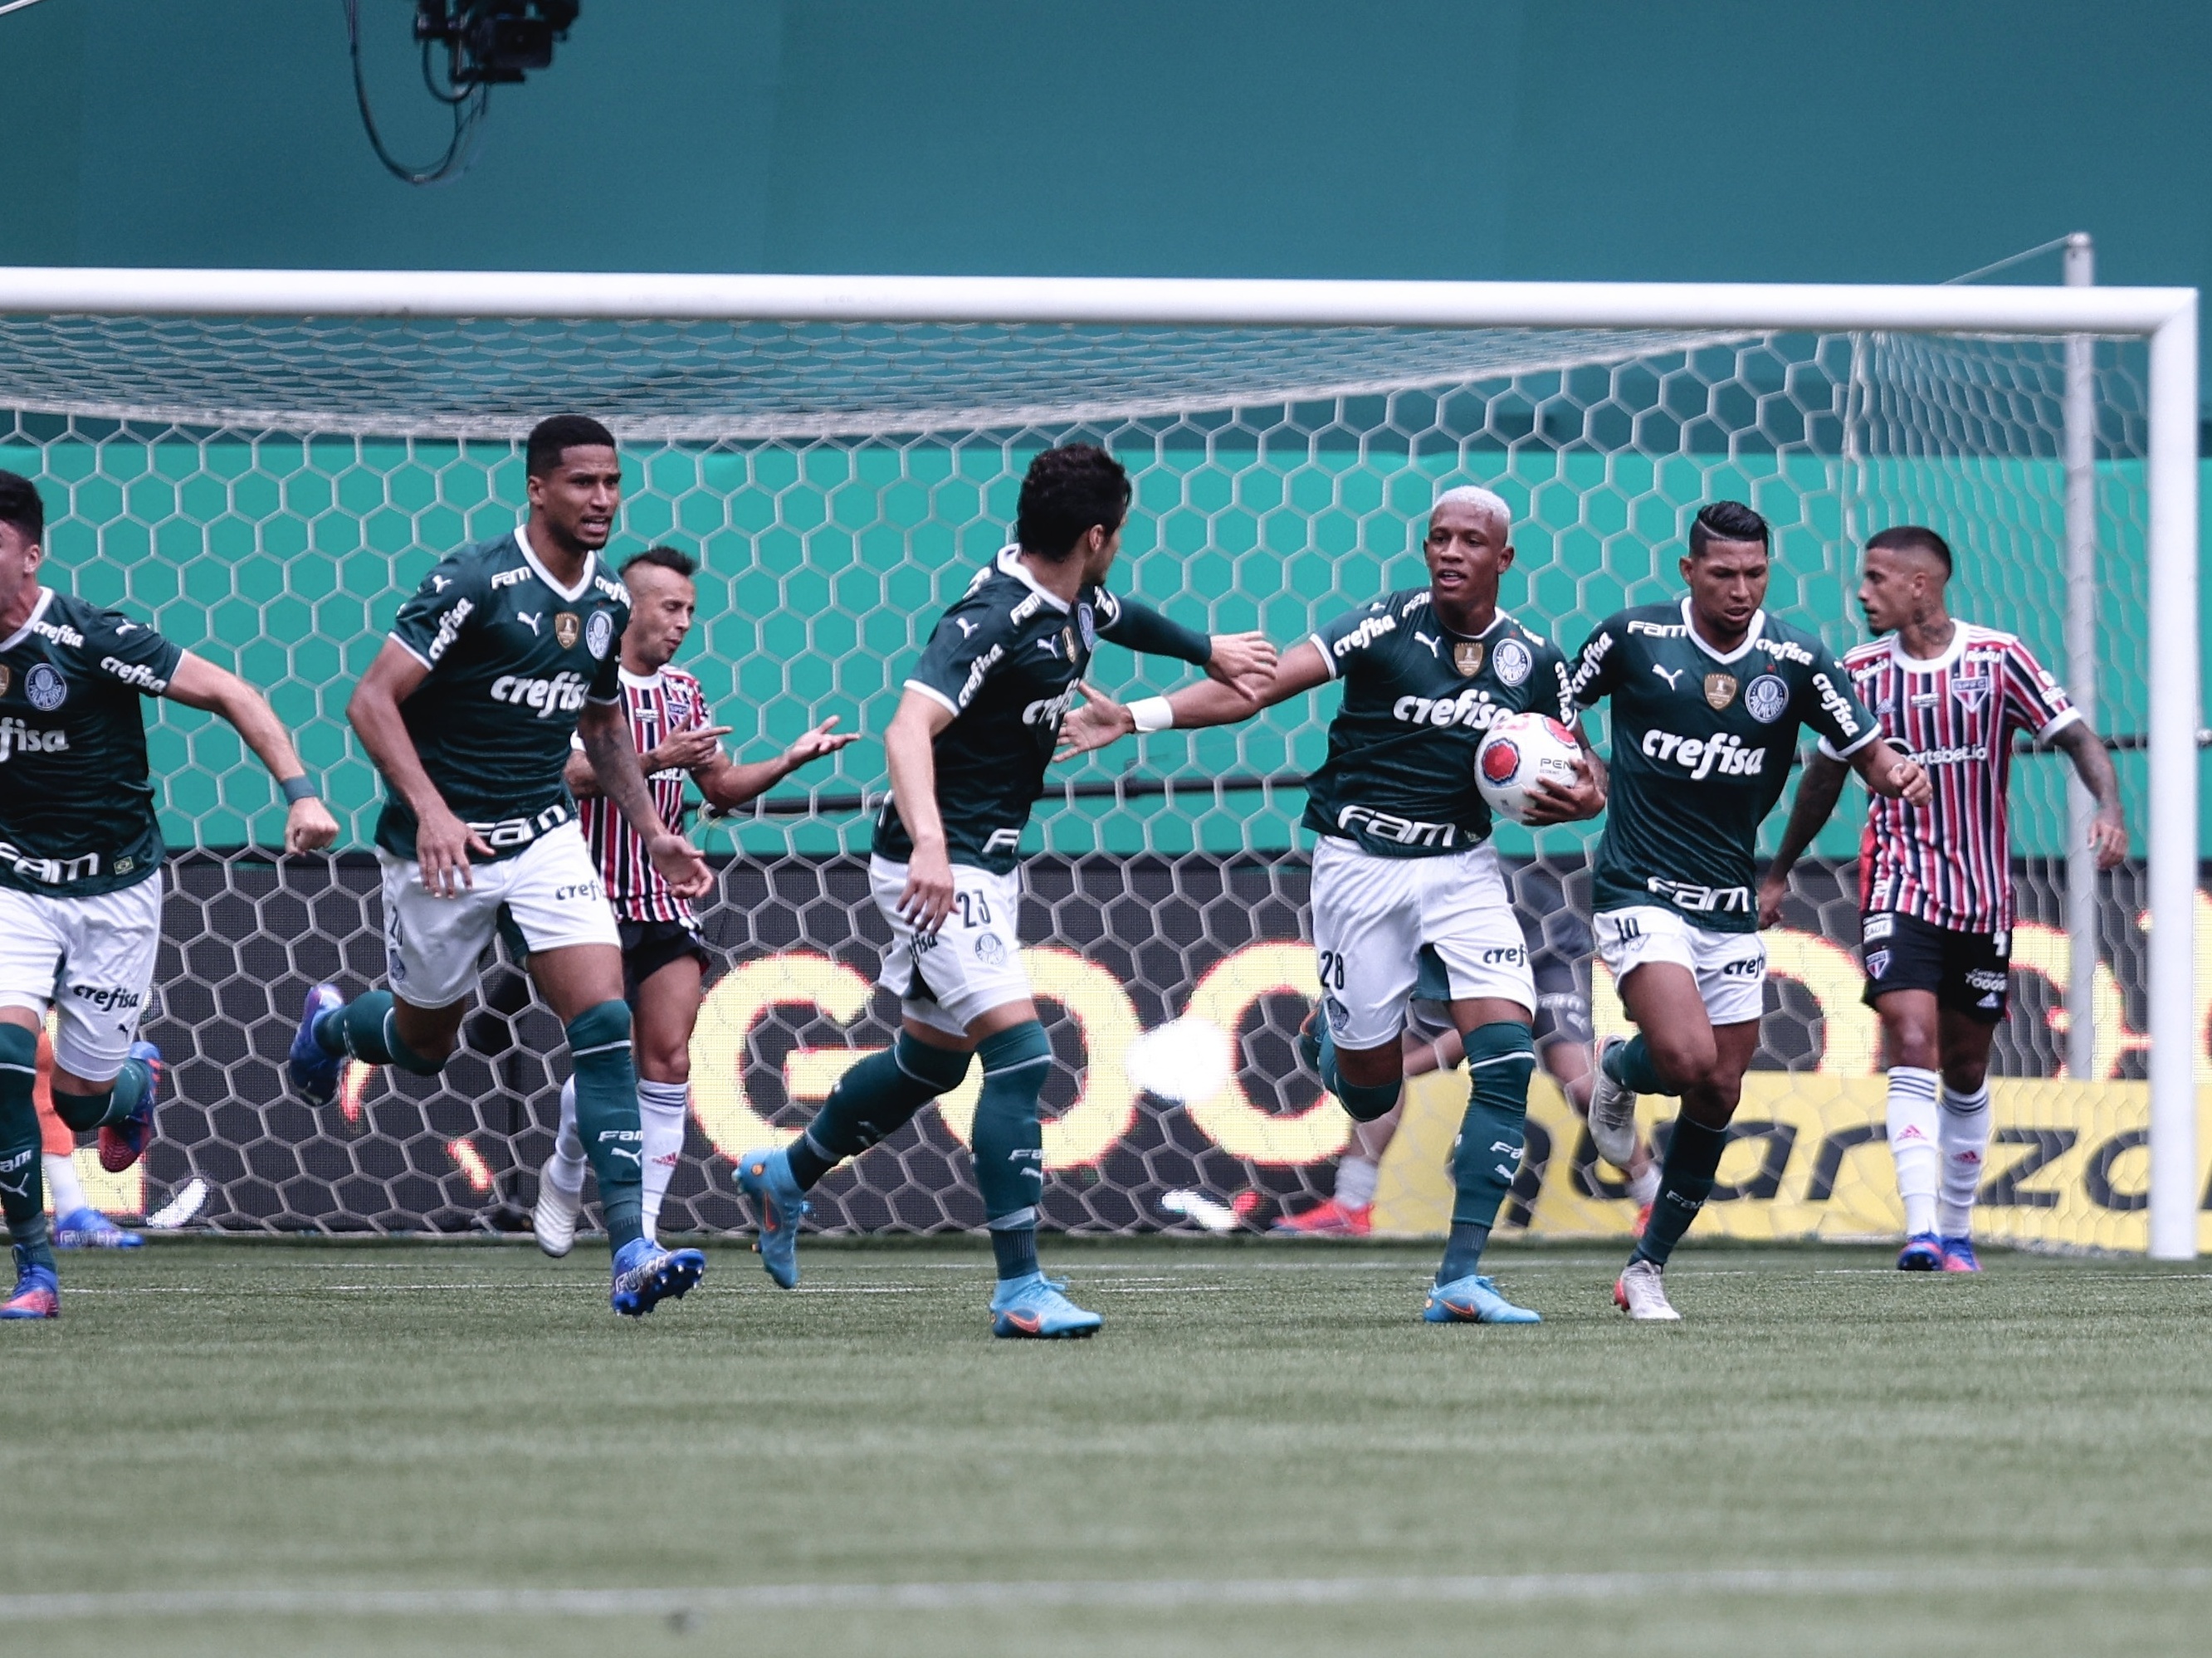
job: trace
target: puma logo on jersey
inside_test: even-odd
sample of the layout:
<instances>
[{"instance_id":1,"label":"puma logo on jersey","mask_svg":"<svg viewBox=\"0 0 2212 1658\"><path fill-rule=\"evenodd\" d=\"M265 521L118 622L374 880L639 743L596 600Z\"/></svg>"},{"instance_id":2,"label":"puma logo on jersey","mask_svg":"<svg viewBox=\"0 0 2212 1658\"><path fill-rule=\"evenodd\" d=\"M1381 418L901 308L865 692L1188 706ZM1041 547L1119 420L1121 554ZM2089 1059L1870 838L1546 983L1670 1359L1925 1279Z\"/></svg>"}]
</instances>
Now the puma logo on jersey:
<instances>
[{"instance_id":1,"label":"puma logo on jersey","mask_svg":"<svg viewBox=\"0 0 2212 1658\"><path fill-rule=\"evenodd\" d=\"M955 616L954 619L962 630L963 637L972 637L976 630L975 625L964 617Z\"/></svg>"},{"instance_id":2,"label":"puma logo on jersey","mask_svg":"<svg viewBox=\"0 0 2212 1658\"><path fill-rule=\"evenodd\" d=\"M549 679L504 675L494 681L489 694L495 701L525 707L532 710L541 720L557 713L574 713L581 708L586 699L586 682L576 673L564 671Z\"/></svg>"},{"instance_id":3,"label":"puma logo on jersey","mask_svg":"<svg viewBox=\"0 0 2212 1658\"><path fill-rule=\"evenodd\" d=\"M1440 659L1440 647L1437 640L1416 629L1413 635L1416 641L1426 646L1431 651L1432 655Z\"/></svg>"},{"instance_id":4,"label":"puma logo on jersey","mask_svg":"<svg viewBox=\"0 0 2212 1658\"><path fill-rule=\"evenodd\" d=\"M529 627L534 636L538 634L542 620L542 613L532 613L517 611L516 620Z\"/></svg>"},{"instance_id":5,"label":"puma logo on jersey","mask_svg":"<svg viewBox=\"0 0 2212 1658\"><path fill-rule=\"evenodd\" d=\"M441 575L433 574L429 579L433 592L441 592L450 583L450 580Z\"/></svg>"},{"instance_id":6,"label":"puma logo on jersey","mask_svg":"<svg viewBox=\"0 0 2212 1658\"><path fill-rule=\"evenodd\" d=\"M41 731L28 727L21 719L10 717L0 720L0 762L4 762L16 754L67 751L69 746L67 732L61 730Z\"/></svg>"},{"instance_id":7,"label":"puma logo on jersey","mask_svg":"<svg viewBox=\"0 0 2212 1658\"><path fill-rule=\"evenodd\" d=\"M1652 666L1652 672L1666 680L1671 689L1678 689L1682 670L1669 670L1662 665L1655 663Z\"/></svg>"},{"instance_id":8,"label":"puma logo on jersey","mask_svg":"<svg viewBox=\"0 0 2212 1658\"><path fill-rule=\"evenodd\" d=\"M1689 738L1654 729L1647 732L1640 745L1642 753L1648 757L1680 765L1690 772L1692 780L1703 780L1717 772L1723 776L1755 776L1762 774L1768 750L1763 747L1747 747L1739 737L1725 732L1706 739Z\"/></svg>"}]
</instances>

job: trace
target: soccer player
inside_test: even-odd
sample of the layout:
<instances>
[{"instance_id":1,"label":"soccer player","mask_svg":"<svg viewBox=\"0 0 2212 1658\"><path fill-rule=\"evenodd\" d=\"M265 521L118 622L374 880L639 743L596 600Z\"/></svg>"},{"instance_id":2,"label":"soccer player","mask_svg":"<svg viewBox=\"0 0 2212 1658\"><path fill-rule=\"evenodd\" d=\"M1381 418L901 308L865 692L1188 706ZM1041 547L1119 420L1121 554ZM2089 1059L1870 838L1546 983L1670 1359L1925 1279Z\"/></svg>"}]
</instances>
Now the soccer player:
<instances>
[{"instance_id":1,"label":"soccer player","mask_svg":"<svg viewBox=\"0 0 2212 1658\"><path fill-rule=\"evenodd\" d=\"M377 829L390 985L346 1002L332 985L314 987L289 1057L295 1087L318 1106L334 1097L347 1058L434 1076L454 1049L483 952L503 921L519 939L538 992L563 1023L574 1064L580 1132L599 1183L614 1258L611 1305L633 1317L686 1291L705 1271L699 1251L662 1252L641 1230L641 1139L619 932L581 834L564 773L573 738L580 736L602 789L640 836L653 863L678 898L702 896L713 883L702 856L658 813L623 714L617 645L630 616L627 591L599 562L621 501L621 466L612 436L595 420L568 414L540 422L526 442L528 519L515 531L464 549L438 563L400 610L393 632L353 692L348 716L387 785Z\"/></svg>"},{"instance_id":2,"label":"soccer player","mask_svg":"<svg viewBox=\"0 0 2212 1658\"><path fill-rule=\"evenodd\" d=\"M1560 1086L1572 1110L1586 1119L1594 1072L1594 1035L1586 985L1587 962L1594 949L1587 922L1569 903L1560 880L1538 865L1529 865L1513 877L1516 915L1528 949L1531 975L1537 998L1532 1033L1540 1062ZM1363 1236L1370 1233L1380 1163L1395 1137L1404 1109L1402 1102L1375 1122L1355 1125L1354 1145L1336 1165L1333 1193L1327 1200L1277 1222L1273 1230L1294 1236ZM1449 1013L1447 990L1419 984L1407 1010L1403 1072L1407 1078L1456 1068L1464 1056L1462 1038ZM1640 1228L1657 1187L1656 1165L1639 1138L1627 1172L1629 1194L1638 1206Z\"/></svg>"},{"instance_id":3,"label":"soccer player","mask_svg":"<svg viewBox=\"0 0 2212 1658\"><path fill-rule=\"evenodd\" d=\"M1258 685L1273 665L1273 651L1257 635L1203 636L1104 589L1132 495L1126 471L1103 449L1079 442L1042 452L1030 466L1019 494L1017 535L936 623L884 738L892 792L877 823L870 873L875 898L893 934L878 981L902 999L902 1028L893 1046L848 1069L804 1133L787 1148L745 1153L738 1182L758 1209L763 1266L782 1287L797 1283L796 1233L808 1191L836 1164L894 1133L930 1101L961 1083L975 1054L984 1072L969 1143L1000 1279L990 1305L996 1336L1081 1337L1096 1332L1102 1319L1073 1304L1038 1269L1035 1233L1043 1175L1039 1099L1052 1056L1018 954L1018 845L1074 691L1101 637L1135 651L1179 657L1227 683Z\"/></svg>"},{"instance_id":4,"label":"soccer player","mask_svg":"<svg viewBox=\"0 0 2212 1658\"><path fill-rule=\"evenodd\" d=\"M1626 610L1598 625L1578 655L1574 694L1585 707L1610 697L1613 802L1595 865L1595 932L1638 1035L1602 1046L1589 1120L1594 1141L1607 1160L1623 1166L1633 1145L1635 1099L1643 1092L1679 1095L1682 1104L1662 1163L1660 1196L1614 1291L1616 1303L1636 1321L1678 1320L1662 1284L1663 1266L1710 1194L1763 1017L1766 961L1753 890L1755 835L1786 784L1800 726L1809 726L1881 795L1926 800L1929 786L1921 768L1886 744L1843 671L1816 636L1770 617L1762 606L1771 572L1771 528L1750 506L1723 500L1698 512L1680 568L1690 592L1684 600Z\"/></svg>"},{"instance_id":5,"label":"soccer player","mask_svg":"<svg viewBox=\"0 0 2212 1658\"><path fill-rule=\"evenodd\" d=\"M34 1101L40 1033L51 1011L56 1019L51 1093L55 1113L72 1133L98 1130L102 1165L116 1173L135 1163L149 1139L162 1066L158 1049L137 1039L159 947L164 848L149 779L141 697L162 696L223 717L277 780L288 801L287 852L325 847L337 834L287 733L263 697L234 675L190 653L142 623L41 585L45 507L30 479L0 471L0 1207L10 1231L17 1281L0 1319L54 1318L59 1312L58 1287L45 1211L41 1132Z\"/></svg>"},{"instance_id":6,"label":"soccer player","mask_svg":"<svg viewBox=\"0 0 2212 1658\"><path fill-rule=\"evenodd\" d=\"M1489 838L1492 817L1475 783L1475 756L1490 726L1504 714L1534 710L1576 724L1565 660L1556 647L1497 606L1499 580L1514 562L1506 503L1488 489L1462 486L1437 495L1423 542L1430 582L1390 593L1341 616L1284 654L1256 699L1228 686L1198 685L1125 707L1094 695L1067 726L1071 750L1097 747L1125 733L1227 724L1336 680L1345 687L1323 766L1309 780L1305 825L1317 835L1310 884L1322 1001L1301 1047L1328 1089L1358 1122L1376 1121L1396 1108L1402 1088L1405 1010L1425 963L1439 977L1471 1071L1470 1098L1455 1151L1455 1199L1449 1242L1422 1315L1431 1322L1538 1323L1538 1314L1509 1302L1478 1268L1498 1208L1520 1167L1528 1084L1536 1060L1531 1027L1537 1000L1526 944ZM1606 804L1602 770L1585 757L1574 790L1545 788L1529 821L1550 824L1594 817Z\"/></svg>"},{"instance_id":7,"label":"soccer player","mask_svg":"<svg viewBox=\"0 0 2212 1658\"><path fill-rule=\"evenodd\" d=\"M682 1152L689 1110L690 1048L711 957L692 909L654 866L644 843L601 791L591 759L580 749L568 758L566 780L578 804L587 847L615 911L622 946L625 997L633 1014L642 1142L641 1235L654 1239L662 1203ZM775 760L736 766L720 745L732 728L711 724L704 690L696 678L672 665L696 615L696 560L665 545L629 558L620 571L632 614L620 642L620 681L631 738L663 823L682 826L686 778L694 780L710 809L726 811L749 802L793 772L847 745L855 735L835 733L835 715L805 733ZM555 1151L542 1173L532 1224L538 1244L549 1255L565 1255L573 1244L588 1161L577 1127L577 1087L573 1078L563 1086Z\"/></svg>"},{"instance_id":8,"label":"soccer player","mask_svg":"<svg viewBox=\"0 0 2212 1658\"><path fill-rule=\"evenodd\" d=\"M2061 687L2016 636L1953 618L1945 597L1954 560L1948 543L1932 529L1909 525L1878 532L1867 542L1858 598L1875 640L1845 654L1842 664L1889 738L1929 772L1934 796L1927 805L1876 799L1868 816L1861 865L1865 999L1881 1018L1887 1058L1887 1132L1909 1235L1897 1266L1905 1271L1978 1272L1970 1225L1991 1125L1986 1075L1993 1035L2008 1011L2013 899L2006 798L2013 737L2018 732L2064 750L2097 805L2089 832L2098 868L2108 871L2127 855L2128 840L2114 768L2097 736ZM1778 920L1790 870L1832 811L1843 786L1845 765L1825 743L1801 783L1788 825L1759 895L1764 920Z\"/></svg>"}]
</instances>

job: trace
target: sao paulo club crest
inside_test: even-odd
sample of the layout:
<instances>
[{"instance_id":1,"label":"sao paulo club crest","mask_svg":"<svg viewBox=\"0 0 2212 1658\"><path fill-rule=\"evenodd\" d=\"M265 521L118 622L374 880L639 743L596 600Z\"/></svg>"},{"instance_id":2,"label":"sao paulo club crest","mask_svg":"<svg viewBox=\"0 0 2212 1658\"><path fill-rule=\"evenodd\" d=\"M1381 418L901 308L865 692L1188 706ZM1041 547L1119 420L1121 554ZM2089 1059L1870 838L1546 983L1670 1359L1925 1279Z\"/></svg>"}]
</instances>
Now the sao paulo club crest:
<instances>
[{"instance_id":1,"label":"sao paulo club crest","mask_svg":"<svg viewBox=\"0 0 2212 1658\"><path fill-rule=\"evenodd\" d=\"M584 630L585 641L589 653L594 660L604 660L613 641L613 626L611 615L604 610L597 610L592 614Z\"/></svg>"},{"instance_id":2,"label":"sao paulo club crest","mask_svg":"<svg viewBox=\"0 0 2212 1658\"><path fill-rule=\"evenodd\" d=\"M1971 674L1960 673L1954 676L1951 682L1952 695L1968 713L1978 714L1991 694L1991 680L1987 670Z\"/></svg>"},{"instance_id":3,"label":"sao paulo club crest","mask_svg":"<svg viewBox=\"0 0 2212 1658\"><path fill-rule=\"evenodd\" d=\"M1534 665L1533 654L1520 640L1508 637L1498 643L1492 653L1492 664L1494 675L1505 687L1516 687L1525 681Z\"/></svg>"},{"instance_id":4,"label":"sao paulo club crest","mask_svg":"<svg viewBox=\"0 0 2212 1658\"><path fill-rule=\"evenodd\" d=\"M68 689L65 679L60 671L51 664L41 662L32 666L25 676L24 693L33 707L42 712L51 713L59 708L66 700Z\"/></svg>"},{"instance_id":5,"label":"sao paulo club crest","mask_svg":"<svg viewBox=\"0 0 2212 1658\"><path fill-rule=\"evenodd\" d=\"M1773 724L1786 710L1790 698L1787 683L1774 674L1762 674L1753 680L1744 691L1745 708L1761 724Z\"/></svg>"}]
</instances>

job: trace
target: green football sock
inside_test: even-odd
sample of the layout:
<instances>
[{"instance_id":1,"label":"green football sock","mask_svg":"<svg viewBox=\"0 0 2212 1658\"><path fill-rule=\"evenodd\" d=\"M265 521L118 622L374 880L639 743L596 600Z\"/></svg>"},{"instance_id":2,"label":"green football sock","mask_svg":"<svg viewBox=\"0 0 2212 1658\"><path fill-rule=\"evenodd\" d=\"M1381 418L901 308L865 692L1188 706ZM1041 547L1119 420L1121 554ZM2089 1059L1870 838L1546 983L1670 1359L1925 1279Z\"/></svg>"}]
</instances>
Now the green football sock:
<instances>
[{"instance_id":1,"label":"green football sock","mask_svg":"<svg viewBox=\"0 0 2212 1658\"><path fill-rule=\"evenodd\" d=\"M152 1066L142 1058L127 1059L109 1091L97 1094L81 1095L54 1089L52 1096L56 1114L72 1132L85 1133L125 1121L136 1112L155 1084Z\"/></svg>"},{"instance_id":2,"label":"green football sock","mask_svg":"<svg viewBox=\"0 0 2212 1658\"><path fill-rule=\"evenodd\" d=\"M1032 1019L984 1038L977 1048L983 1069L982 1085L971 1133L971 1148L977 1183L983 1199L988 1224L996 1230L1034 1227L1043 1175L1040 1099L1053 1060L1049 1043L1041 1023Z\"/></svg>"},{"instance_id":3,"label":"green football sock","mask_svg":"<svg viewBox=\"0 0 2212 1658\"><path fill-rule=\"evenodd\" d=\"M1450 1238L1436 1282L1448 1284L1474 1272L1499 1209L1519 1169L1523 1147L1528 1090L1536 1060L1529 1026L1505 1020L1480 1026L1464 1038L1470 1077L1470 1096L1452 1158L1455 1190Z\"/></svg>"},{"instance_id":4,"label":"green football sock","mask_svg":"<svg viewBox=\"0 0 2212 1658\"><path fill-rule=\"evenodd\" d=\"M565 1027L574 1064L577 1130L595 1175L611 1247L616 1252L641 1236L642 1138L632 1051L630 1010L623 1000L608 1000L587 1009Z\"/></svg>"},{"instance_id":5,"label":"green football sock","mask_svg":"<svg viewBox=\"0 0 2212 1658\"><path fill-rule=\"evenodd\" d=\"M1608 1048L1601 1065L1612 1079L1635 1093L1670 1095L1678 1092L1664 1081L1653 1062L1645 1037L1640 1033Z\"/></svg>"},{"instance_id":6,"label":"green football sock","mask_svg":"<svg viewBox=\"0 0 2212 1658\"><path fill-rule=\"evenodd\" d=\"M1674 1125L1660 1173L1660 1188L1644 1234L1632 1256L1664 1267L1674 1246L1689 1228L1710 1195L1729 1137L1726 1128L1715 1129L1679 1116Z\"/></svg>"},{"instance_id":7,"label":"green football sock","mask_svg":"<svg viewBox=\"0 0 2212 1658\"><path fill-rule=\"evenodd\" d=\"M54 1269L45 1210L40 1133L34 1101L38 1038L34 1032L13 1024L0 1024L0 1212L9 1226L18 1275L33 1266Z\"/></svg>"},{"instance_id":8,"label":"green football sock","mask_svg":"<svg viewBox=\"0 0 2212 1658\"><path fill-rule=\"evenodd\" d=\"M369 1064L394 1066L418 1075L437 1075L445 1061L427 1059L409 1048L397 1033L396 999L386 990L370 991L343 1005L319 1015L313 1026L314 1041L328 1054L344 1054Z\"/></svg>"},{"instance_id":9,"label":"green football sock","mask_svg":"<svg viewBox=\"0 0 2212 1658\"><path fill-rule=\"evenodd\" d=\"M1334 1090L1340 1104L1356 1121L1364 1124L1378 1121L1398 1104L1402 1090L1402 1082L1401 1078L1386 1084L1371 1085L1342 1083Z\"/></svg>"},{"instance_id":10,"label":"green football sock","mask_svg":"<svg viewBox=\"0 0 2212 1658\"><path fill-rule=\"evenodd\" d=\"M803 1135L787 1151L787 1165L801 1190L811 1188L837 1163L865 1151L895 1133L928 1102L957 1086L964 1078L971 1059L969 1054L924 1045L902 1030L891 1048L858 1061L843 1074Z\"/></svg>"}]
</instances>

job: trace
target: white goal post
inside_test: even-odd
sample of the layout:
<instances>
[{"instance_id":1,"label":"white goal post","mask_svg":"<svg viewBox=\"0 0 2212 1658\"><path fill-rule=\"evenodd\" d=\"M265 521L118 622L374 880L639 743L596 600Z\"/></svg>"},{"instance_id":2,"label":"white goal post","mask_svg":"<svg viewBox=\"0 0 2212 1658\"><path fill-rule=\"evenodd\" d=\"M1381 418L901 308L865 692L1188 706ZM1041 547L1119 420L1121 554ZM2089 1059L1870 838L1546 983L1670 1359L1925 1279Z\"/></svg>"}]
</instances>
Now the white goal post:
<instances>
[{"instance_id":1,"label":"white goal post","mask_svg":"<svg viewBox=\"0 0 2212 1658\"><path fill-rule=\"evenodd\" d=\"M2150 1102L2149 1252L2154 1259L2185 1260L2197 1254L2197 1069L2205 1032L2197 1027L2194 926L2197 892L2199 685L2197 293L2194 288L1010 278L227 270L0 269L0 316L539 319L799 324L1246 329L1559 330L1935 333L1996 337L2097 336L2148 343L2147 451L2150 707L2145 735L2150 782L2148 848L2150 932L2148 1017Z\"/></svg>"}]
</instances>

